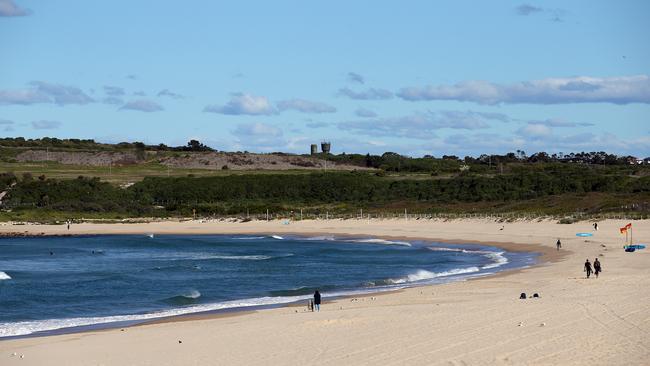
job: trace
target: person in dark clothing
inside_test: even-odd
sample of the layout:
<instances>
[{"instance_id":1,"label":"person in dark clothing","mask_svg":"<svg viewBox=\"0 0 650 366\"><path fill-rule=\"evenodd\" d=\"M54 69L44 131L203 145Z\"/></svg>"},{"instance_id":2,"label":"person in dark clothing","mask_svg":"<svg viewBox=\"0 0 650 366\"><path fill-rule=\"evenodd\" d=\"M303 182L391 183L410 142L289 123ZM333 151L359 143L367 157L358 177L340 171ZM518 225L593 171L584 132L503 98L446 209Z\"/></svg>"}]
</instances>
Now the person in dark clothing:
<instances>
[{"instance_id":1,"label":"person in dark clothing","mask_svg":"<svg viewBox=\"0 0 650 366\"><path fill-rule=\"evenodd\" d=\"M586 273L587 278L589 278L593 270L592 271L592 266L588 259L587 259L584 265L584 270Z\"/></svg>"},{"instance_id":2,"label":"person in dark clothing","mask_svg":"<svg viewBox=\"0 0 650 366\"><path fill-rule=\"evenodd\" d=\"M558 249L558 252L561 247L561 242L559 238L558 239L556 243L557 251Z\"/></svg>"},{"instance_id":3,"label":"person in dark clothing","mask_svg":"<svg viewBox=\"0 0 650 366\"><path fill-rule=\"evenodd\" d=\"M598 231L598 223L594 223L593 227L594 225L594 230L597 231Z\"/></svg>"},{"instance_id":4,"label":"person in dark clothing","mask_svg":"<svg viewBox=\"0 0 650 366\"><path fill-rule=\"evenodd\" d=\"M596 277L597 279L601 271L602 273L601 264L598 259L599 258L595 258L593 265L594 269L594 273Z\"/></svg>"},{"instance_id":5,"label":"person in dark clothing","mask_svg":"<svg viewBox=\"0 0 650 366\"><path fill-rule=\"evenodd\" d=\"M317 312L318 311L320 310L321 299L321 295L317 289L314 294L314 306Z\"/></svg>"}]
</instances>

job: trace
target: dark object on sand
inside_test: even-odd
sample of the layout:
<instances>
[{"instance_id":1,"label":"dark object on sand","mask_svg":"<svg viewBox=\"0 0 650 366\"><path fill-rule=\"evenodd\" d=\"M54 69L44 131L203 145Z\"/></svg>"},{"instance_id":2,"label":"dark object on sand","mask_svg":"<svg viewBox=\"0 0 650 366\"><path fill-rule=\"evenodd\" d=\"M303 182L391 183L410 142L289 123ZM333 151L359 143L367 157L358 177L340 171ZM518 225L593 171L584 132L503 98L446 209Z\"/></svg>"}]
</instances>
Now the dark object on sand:
<instances>
[{"instance_id":1,"label":"dark object on sand","mask_svg":"<svg viewBox=\"0 0 650 366\"><path fill-rule=\"evenodd\" d=\"M321 299L321 295L319 291L317 290L316 290L313 296L314 300L314 306L316 311L319 311L320 309Z\"/></svg>"},{"instance_id":2,"label":"dark object on sand","mask_svg":"<svg viewBox=\"0 0 650 366\"><path fill-rule=\"evenodd\" d=\"M521 293L519 299L525 299L527 298L526 293Z\"/></svg>"},{"instance_id":3,"label":"dark object on sand","mask_svg":"<svg viewBox=\"0 0 650 366\"><path fill-rule=\"evenodd\" d=\"M535 293L534 293L532 297L535 298L539 298L540 297L539 294Z\"/></svg>"},{"instance_id":4,"label":"dark object on sand","mask_svg":"<svg viewBox=\"0 0 650 366\"><path fill-rule=\"evenodd\" d=\"M635 252L636 248L634 247L626 247L625 250L625 252Z\"/></svg>"}]
</instances>

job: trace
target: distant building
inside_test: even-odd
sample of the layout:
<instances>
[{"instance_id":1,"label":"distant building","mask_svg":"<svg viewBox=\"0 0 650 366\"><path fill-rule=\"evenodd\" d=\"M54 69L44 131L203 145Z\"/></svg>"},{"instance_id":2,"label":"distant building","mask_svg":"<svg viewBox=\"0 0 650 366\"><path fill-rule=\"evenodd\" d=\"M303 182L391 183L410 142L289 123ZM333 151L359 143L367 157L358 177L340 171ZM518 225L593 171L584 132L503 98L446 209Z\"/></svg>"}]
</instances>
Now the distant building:
<instances>
[{"instance_id":1,"label":"distant building","mask_svg":"<svg viewBox=\"0 0 650 366\"><path fill-rule=\"evenodd\" d=\"M311 155L314 155L318 153L318 148L317 144L311 144Z\"/></svg>"},{"instance_id":2,"label":"distant building","mask_svg":"<svg viewBox=\"0 0 650 366\"><path fill-rule=\"evenodd\" d=\"M323 153L328 154L330 153L331 147L331 143L329 142L325 142L325 141L321 143L321 149Z\"/></svg>"},{"instance_id":3,"label":"distant building","mask_svg":"<svg viewBox=\"0 0 650 366\"><path fill-rule=\"evenodd\" d=\"M644 163L644 161L645 160L634 157L629 156L627 160L630 165L639 165Z\"/></svg>"}]
</instances>

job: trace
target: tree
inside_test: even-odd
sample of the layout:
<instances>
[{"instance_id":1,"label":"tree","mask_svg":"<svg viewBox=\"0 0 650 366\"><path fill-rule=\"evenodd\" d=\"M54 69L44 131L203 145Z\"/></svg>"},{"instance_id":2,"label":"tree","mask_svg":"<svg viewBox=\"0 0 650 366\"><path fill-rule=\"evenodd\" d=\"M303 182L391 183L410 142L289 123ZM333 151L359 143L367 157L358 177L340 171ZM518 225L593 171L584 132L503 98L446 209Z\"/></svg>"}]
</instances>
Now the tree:
<instances>
[{"instance_id":1,"label":"tree","mask_svg":"<svg viewBox=\"0 0 650 366\"><path fill-rule=\"evenodd\" d=\"M199 152L204 151L213 151L213 149L201 143L200 141L193 139L188 142L186 148L183 150L190 151L195 151Z\"/></svg>"},{"instance_id":2,"label":"tree","mask_svg":"<svg viewBox=\"0 0 650 366\"><path fill-rule=\"evenodd\" d=\"M140 142L134 142L133 145L135 148L136 159L140 160L144 160L146 155L145 153L145 149L146 145L144 143Z\"/></svg>"}]
</instances>

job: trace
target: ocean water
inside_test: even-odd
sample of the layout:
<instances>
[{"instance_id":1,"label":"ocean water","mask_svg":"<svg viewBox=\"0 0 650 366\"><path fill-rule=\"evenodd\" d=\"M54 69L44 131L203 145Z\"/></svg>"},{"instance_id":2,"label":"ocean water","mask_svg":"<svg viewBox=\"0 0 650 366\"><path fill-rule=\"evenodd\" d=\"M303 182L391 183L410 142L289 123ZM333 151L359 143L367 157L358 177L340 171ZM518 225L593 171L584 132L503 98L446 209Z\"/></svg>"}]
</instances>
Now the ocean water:
<instances>
[{"instance_id":1,"label":"ocean water","mask_svg":"<svg viewBox=\"0 0 650 366\"><path fill-rule=\"evenodd\" d=\"M469 245L456 245L419 241L395 241L373 238L217 235L164 235L152 237L141 235L103 235L95 236L0 239L0 337L39 334L78 327L103 325L118 326L164 317L201 312L284 304L309 299L317 288L325 298L391 290L405 287L452 281L530 265L536 261L536 254L506 252L498 248Z\"/></svg>"}]
</instances>

